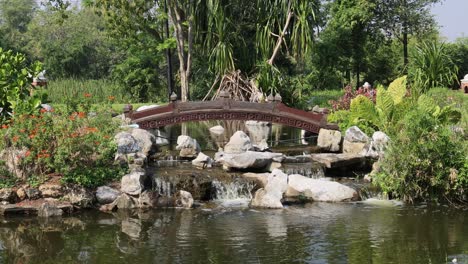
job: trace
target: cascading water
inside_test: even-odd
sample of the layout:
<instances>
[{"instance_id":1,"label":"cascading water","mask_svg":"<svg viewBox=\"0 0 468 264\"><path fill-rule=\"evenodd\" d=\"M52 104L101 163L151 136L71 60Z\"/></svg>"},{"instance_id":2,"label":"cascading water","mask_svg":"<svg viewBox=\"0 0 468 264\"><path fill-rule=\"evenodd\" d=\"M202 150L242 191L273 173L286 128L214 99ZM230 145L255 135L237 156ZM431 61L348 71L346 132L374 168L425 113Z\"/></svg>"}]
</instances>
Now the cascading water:
<instances>
[{"instance_id":1,"label":"cascading water","mask_svg":"<svg viewBox=\"0 0 468 264\"><path fill-rule=\"evenodd\" d=\"M160 178L156 177L155 179L154 177L154 190L158 192L161 196L170 197L173 193L172 194L171 182L166 181Z\"/></svg>"},{"instance_id":2,"label":"cascading water","mask_svg":"<svg viewBox=\"0 0 468 264\"><path fill-rule=\"evenodd\" d=\"M217 180L213 180L212 185L215 192L215 197L214 201L220 203L224 206L229 207L243 207L248 206L248 204L252 198L252 191L256 185L254 183L250 182L235 181L229 182L221 182Z\"/></svg>"},{"instance_id":3,"label":"cascading water","mask_svg":"<svg viewBox=\"0 0 468 264\"><path fill-rule=\"evenodd\" d=\"M172 156L168 156L164 158L166 159L161 159L154 161L154 166L159 168L166 167L175 167L180 164L181 161L175 157L175 158Z\"/></svg>"},{"instance_id":4,"label":"cascading water","mask_svg":"<svg viewBox=\"0 0 468 264\"><path fill-rule=\"evenodd\" d=\"M288 175L297 174L302 175L309 178L316 179L324 178L325 174L322 168L321 167L311 166L310 164L304 163L292 163L288 164L284 164L282 169L284 173Z\"/></svg>"}]
</instances>

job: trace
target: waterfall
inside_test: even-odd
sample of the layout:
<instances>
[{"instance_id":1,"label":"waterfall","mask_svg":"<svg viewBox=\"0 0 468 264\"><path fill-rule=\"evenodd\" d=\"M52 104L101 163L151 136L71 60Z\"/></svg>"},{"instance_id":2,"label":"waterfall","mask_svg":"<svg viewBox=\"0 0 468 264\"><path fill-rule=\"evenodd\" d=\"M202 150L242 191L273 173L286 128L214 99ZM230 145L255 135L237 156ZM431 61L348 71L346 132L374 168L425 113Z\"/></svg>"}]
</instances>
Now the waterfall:
<instances>
[{"instance_id":1,"label":"waterfall","mask_svg":"<svg viewBox=\"0 0 468 264\"><path fill-rule=\"evenodd\" d=\"M229 182L221 182L217 180L212 180L212 186L215 192L215 201L219 202L225 206L247 206L252 198L252 191L254 187L254 183L248 182L241 182L237 181Z\"/></svg>"},{"instance_id":2,"label":"waterfall","mask_svg":"<svg viewBox=\"0 0 468 264\"><path fill-rule=\"evenodd\" d=\"M157 160L153 163L156 165L154 166L159 168L166 167L174 167L178 166L181 162L177 157L175 159L172 155L170 156L165 157L165 159L161 160Z\"/></svg>"},{"instance_id":3,"label":"waterfall","mask_svg":"<svg viewBox=\"0 0 468 264\"><path fill-rule=\"evenodd\" d=\"M154 190L158 192L161 196L169 197L173 194L172 193L171 183L160 178L156 177L154 180Z\"/></svg>"},{"instance_id":4,"label":"waterfall","mask_svg":"<svg viewBox=\"0 0 468 264\"><path fill-rule=\"evenodd\" d=\"M302 175L309 178L316 179L324 178L325 177L324 170L320 167L315 167L305 164L298 163L296 164L285 164L283 168L282 168L285 174L289 175L296 174Z\"/></svg>"}]
</instances>

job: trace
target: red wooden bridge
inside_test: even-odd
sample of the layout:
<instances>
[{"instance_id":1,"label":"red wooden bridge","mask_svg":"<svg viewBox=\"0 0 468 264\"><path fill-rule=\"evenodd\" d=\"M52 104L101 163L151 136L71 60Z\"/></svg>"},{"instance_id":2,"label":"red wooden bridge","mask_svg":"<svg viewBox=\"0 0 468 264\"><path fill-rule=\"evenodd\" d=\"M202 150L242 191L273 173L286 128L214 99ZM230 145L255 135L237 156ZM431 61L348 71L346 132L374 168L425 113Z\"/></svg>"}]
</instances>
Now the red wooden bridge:
<instances>
[{"instance_id":1,"label":"red wooden bridge","mask_svg":"<svg viewBox=\"0 0 468 264\"><path fill-rule=\"evenodd\" d=\"M212 101L195 101L183 102L175 100L175 96L171 96L171 101L168 105L160 106L140 111L132 111L132 105L126 106L124 110L125 115L130 118L143 129L148 129L161 127L169 125L193 121L218 120L250 120L263 121L281 124L306 130L317 134L321 128L338 130L338 125L327 123L327 115L323 113L308 112L293 108L288 107L282 103L279 95L269 97L268 103L260 103L230 100L225 93L219 99Z\"/></svg>"}]
</instances>

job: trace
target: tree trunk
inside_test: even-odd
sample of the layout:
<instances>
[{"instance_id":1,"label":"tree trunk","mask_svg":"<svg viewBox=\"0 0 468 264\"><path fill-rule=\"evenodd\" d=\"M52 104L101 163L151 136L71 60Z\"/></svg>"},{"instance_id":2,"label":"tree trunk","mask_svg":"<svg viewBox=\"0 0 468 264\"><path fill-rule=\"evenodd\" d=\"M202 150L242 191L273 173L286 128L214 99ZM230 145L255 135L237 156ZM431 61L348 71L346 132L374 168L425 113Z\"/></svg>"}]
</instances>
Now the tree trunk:
<instances>
[{"instance_id":1,"label":"tree trunk","mask_svg":"<svg viewBox=\"0 0 468 264\"><path fill-rule=\"evenodd\" d=\"M282 43L288 27L293 14L291 10L291 2L289 2L288 7L288 15L283 29L280 33L277 40L273 53L271 57L268 61L268 64L273 65L275 57L276 57L280 47L281 47Z\"/></svg>"},{"instance_id":2,"label":"tree trunk","mask_svg":"<svg viewBox=\"0 0 468 264\"><path fill-rule=\"evenodd\" d=\"M184 14L180 13L183 11L177 6L177 0L168 0L169 16L174 26L176 41L177 50L179 62L179 71L181 86L181 101L186 102L189 98L189 80L190 74L192 46L193 38L192 25L191 18L184 19ZM184 23L188 21L188 27L187 32L184 32ZM186 52L185 45L187 42L188 48Z\"/></svg>"},{"instance_id":3,"label":"tree trunk","mask_svg":"<svg viewBox=\"0 0 468 264\"><path fill-rule=\"evenodd\" d=\"M408 36L407 29L404 29L403 34L403 44L404 62L404 68L405 74L407 71L407 66L409 61L408 56Z\"/></svg>"}]
</instances>

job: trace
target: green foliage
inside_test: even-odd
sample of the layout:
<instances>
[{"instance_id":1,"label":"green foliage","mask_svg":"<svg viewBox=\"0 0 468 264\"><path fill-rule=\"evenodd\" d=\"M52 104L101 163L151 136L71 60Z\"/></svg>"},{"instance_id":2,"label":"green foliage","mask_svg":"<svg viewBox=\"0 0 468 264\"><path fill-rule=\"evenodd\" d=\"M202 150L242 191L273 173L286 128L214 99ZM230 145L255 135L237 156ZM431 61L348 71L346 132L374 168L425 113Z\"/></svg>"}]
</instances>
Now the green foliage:
<instances>
[{"instance_id":1,"label":"green foliage","mask_svg":"<svg viewBox=\"0 0 468 264\"><path fill-rule=\"evenodd\" d=\"M20 114L28 114L35 110L41 104L41 100L45 98L41 90L35 88L31 85L32 81L32 76L36 76L41 70L42 65L37 62L32 64L28 64L24 55L18 53L14 54L11 50L5 51L0 47L0 123L8 118L9 118L11 113Z\"/></svg>"},{"instance_id":2,"label":"green foliage","mask_svg":"<svg viewBox=\"0 0 468 264\"><path fill-rule=\"evenodd\" d=\"M51 104L63 104L75 98L80 98L84 93L93 95L87 100L92 103L104 103L108 102L117 103L127 103L131 102L130 98L131 98L130 94L115 81L104 79L94 80L78 79L71 78L67 79L50 80L47 87L48 99Z\"/></svg>"},{"instance_id":3,"label":"green foliage","mask_svg":"<svg viewBox=\"0 0 468 264\"><path fill-rule=\"evenodd\" d=\"M453 62L447 52L445 44L433 41L431 42L424 42L416 46L412 54L412 60L409 66L409 75L413 82L413 92L420 94L425 93L428 89L436 87L446 87L451 86L452 83L457 80L458 67Z\"/></svg>"},{"instance_id":4,"label":"green foliage","mask_svg":"<svg viewBox=\"0 0 468 264\"><path fill-rule=\"evenodd\" d=\"M394 136L390 146L380 163L380 173L376 175L374 182L386 192L409 202L418 201L428 201L436 199L442 201L462 202L466 197L466 190L468 190L468 160L466 154L468 150L468 145L461 135L454 132L450 127L456 120L441 118L441 113L434 108L430 109L420 103L420 107L414 108L405 117L398 135ZM420 102L428 99L424 98Z\"/></svg>"},{"instance_id":5,"label":"green foliage","mask_svg":"<svg viewBox=\"0 0 468 264\"><path fill-rule=\"evenodd\" d=\"M0 160L0 189L3 188L8 188L14 186L18 180L7 170L5 162L2 160Z\"/></svg>"},{"instance_id":6,"label":"green foliage","mask_svg":"<svg viewBox=\"0 0 468 264\"><path fill-rule=\"evenodd\" d=\"M10 148L23 150L18 156L19 162L18 166L26 173L25 177L27 181L36 182L51 173L62 175L64 181L71 182L87 186L99 185L108 180L115 179L121 176L125 169L113 164L114 156L117 148L112 136L117 132L118 124L112 119L108 104L96 110L89 101L91 95L85 94L76 98L77 102L70 102L65 109L49 112L42 110L31 115L15 115L11 120L8 126L0 130L0 149Z\"/></svg>"}]
</instances>

